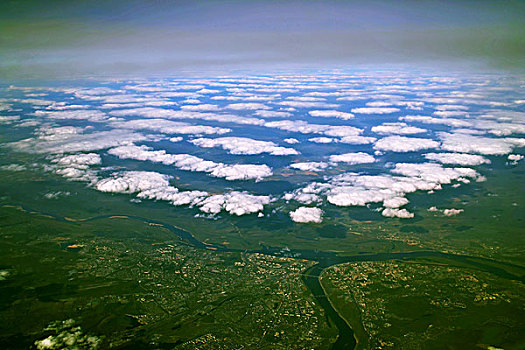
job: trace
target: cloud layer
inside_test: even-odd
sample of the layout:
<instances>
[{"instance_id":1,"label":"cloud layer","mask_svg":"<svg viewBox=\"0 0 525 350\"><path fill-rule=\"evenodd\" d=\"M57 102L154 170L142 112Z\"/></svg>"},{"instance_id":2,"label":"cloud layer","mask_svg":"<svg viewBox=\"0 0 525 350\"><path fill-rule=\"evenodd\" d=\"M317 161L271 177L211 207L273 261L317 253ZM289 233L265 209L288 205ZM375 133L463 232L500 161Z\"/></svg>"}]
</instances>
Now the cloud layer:
<instances>
[{"instance_id":1,"label":"cloud layer","mask_svg":"<svg viewBox=\"0 0 525 350\"><path fill-rule=\"evenodd\" d=\"M292 221L317 223L335 219L324 214L337 210L352 212L354 206L364 206L388 219L412 219L422 211L411 202L412 193L436 193L444 187L456 188L485 178L501 168L507 171L521 165L525 144L525 113L521 112L523 102L519 95L520 77L489 75L452 75L445 72L383 71L338 71L294 72L253 75L189 76L161 79L130 79L50 86L25 87L11 86L3 88L7 97L0 99L0 123L8 136L2 146L13 156L0 170L10 176L41 170L52 176L83 182L86 186L105 193L119 193L145 200L156 200L194 208L203 216L259 214L265 219L283 211ZM458 215L463 209L451 208L437 212L443 216Z\"/></svg>"}]
</instances>

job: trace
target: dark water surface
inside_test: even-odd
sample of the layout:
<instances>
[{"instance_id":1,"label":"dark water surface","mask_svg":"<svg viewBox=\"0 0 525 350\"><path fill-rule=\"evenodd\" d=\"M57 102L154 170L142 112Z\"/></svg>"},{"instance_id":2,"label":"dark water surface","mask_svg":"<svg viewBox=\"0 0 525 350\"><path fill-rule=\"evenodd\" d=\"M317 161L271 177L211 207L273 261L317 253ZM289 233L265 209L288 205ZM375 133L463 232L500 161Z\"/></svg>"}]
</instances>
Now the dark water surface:
<instances>
[{"instance_id":1,"label":"dark water surface","mask_svg":"<svg viewBox=\"0 0 525 350\"><path fill-rule=\"evenodd\" d=\"M114 213L89 218L81 221L93 221L109 218L113 216L125 216L130 219L162 226L174 233L184 242L195 248L216 250L224 252L247 253L257 253L274 256L298 258L317 262L317 264L305 271L303 275L303 281L324 311L329 322L338 328L339 335L336 341L332 346L332 350L354 349L357 343L353 331L347 323L332 306L320 283L320 276L325 269L335 265L352 262L386 261L391 260L415 260L429 258L437 258L449 260L451 265L458 264L494 274L503 278L525 282L525 275L517 276L500 267L495 266L495 264L521 270L523 267L509 263L478 257L433 251L393 252L347 256L340 256L335 253L315 250L300 250L276 248L263 246L262 249L252 250L233 249L219 244L210 244L204 243L195 238L190 232L170 224L137 216ZM65 218L51 213L39 212L43 214L48 215L59 221L68 222ZM13 204L21 207L28 212L37 213L35 210L19 204Z\"/></svg>"}]
</instances>

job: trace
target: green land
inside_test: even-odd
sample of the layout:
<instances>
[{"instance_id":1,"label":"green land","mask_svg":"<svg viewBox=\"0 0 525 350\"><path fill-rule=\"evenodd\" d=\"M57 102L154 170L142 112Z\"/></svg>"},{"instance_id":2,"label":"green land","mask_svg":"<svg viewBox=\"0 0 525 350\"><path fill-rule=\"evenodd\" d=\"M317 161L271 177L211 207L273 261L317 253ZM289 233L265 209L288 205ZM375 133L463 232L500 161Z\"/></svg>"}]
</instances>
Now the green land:
<instances>
[{"instance_id":1,"label":"green land","mask_svg":"<svg viewBox=\"0 0 525 350\"><path fill-rule=\"evenodd\" d=\"M152 202L132 203L128 195L110 195L94 191L79 183L66 181L53 174L29 171L13 173L4 172L0 192L0 347L7 349L45 348L51 341L56 348L177 349L344 349L337 339L356 337L358 349L499 349L525 349L524 296L524 196L521 188L525 175L521 165L512 170L513 177L492 176L484 184L472 184L463 192L445 190L432 202L417 194L411 196L417 216L410 220L385 219L366 208L327 208L324 224L299 225L277 215L263 224L253 215L212 220L194 217L197 210ZM425 210L436 201L438 206L468 208L459 217L446 217ZM313 266L318 266L322 288L316 289L304 277ZM338 318L350 326L343 328Z\"/></svg>"}]
</instances>

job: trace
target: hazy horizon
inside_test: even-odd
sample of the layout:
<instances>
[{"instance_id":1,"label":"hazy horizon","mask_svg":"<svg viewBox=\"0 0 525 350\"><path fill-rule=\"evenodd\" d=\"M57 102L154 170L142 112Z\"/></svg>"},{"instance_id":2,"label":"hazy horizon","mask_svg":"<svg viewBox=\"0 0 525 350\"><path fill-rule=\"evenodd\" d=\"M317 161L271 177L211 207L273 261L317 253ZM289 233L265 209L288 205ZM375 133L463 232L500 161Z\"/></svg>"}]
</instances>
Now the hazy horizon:
<instances>
[{"instance_id":1,"label":"hazy horizon","mask_svg":"<svg viewBox=\"0 0 525 350\"><path fill-rule=\"evenodd\" d=\"M176 74L183 70L214 70L342 67L372 65L419 65L470 68L519 70L523 68L525 40L525 5L518 1L449 1L441 2L428 0L419 2L353 1L255 1L251 2L229 1L111 1L103 2L83 1L67 2L5 1L0 6L0 59L0 77L9 79L16 78L61 77L100 75L114 76Z\"/></svg>"}]
</instances>

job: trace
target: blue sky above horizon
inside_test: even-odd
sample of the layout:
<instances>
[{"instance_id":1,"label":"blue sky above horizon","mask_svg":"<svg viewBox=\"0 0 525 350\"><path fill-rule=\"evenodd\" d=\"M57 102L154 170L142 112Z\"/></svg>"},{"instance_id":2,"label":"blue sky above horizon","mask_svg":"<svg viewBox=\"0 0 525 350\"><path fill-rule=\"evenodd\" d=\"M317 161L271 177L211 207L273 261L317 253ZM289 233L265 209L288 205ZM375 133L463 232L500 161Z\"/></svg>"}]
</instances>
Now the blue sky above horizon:
<instances>
[{"instance_id":1,"label":"blue sky above horizon","mask_svg":"<svg viewBox=\"0 0 525 350\"><path fill-rule=\"evenodd\" d=\"M519 1L311 1L25 1L6 1L0 3L0 77L9 78L21 77L94 75L175 74L185 69L208 70L229 70L243 68L307 67L320 68L336 66L415 64L428 64L436 66L485 66L508 69L523 69L525 41L525 5Z\"/></svg>"}]
</instances>

